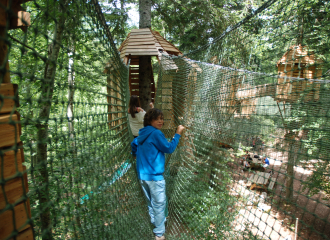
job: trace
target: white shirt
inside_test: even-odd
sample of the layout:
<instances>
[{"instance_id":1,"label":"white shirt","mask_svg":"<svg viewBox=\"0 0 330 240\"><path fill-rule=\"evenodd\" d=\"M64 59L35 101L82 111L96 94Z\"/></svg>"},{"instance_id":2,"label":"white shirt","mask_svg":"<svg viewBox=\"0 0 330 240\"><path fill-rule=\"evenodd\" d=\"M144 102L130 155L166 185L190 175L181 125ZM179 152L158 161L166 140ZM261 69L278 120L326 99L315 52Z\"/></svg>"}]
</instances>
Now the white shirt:
<instances>
[{"instance_id":1,"label":"white shirt","mask_svg":"<svg viewBox=\"0 0 330 240\"><path fill-rule=\"evenodd\" d=\"M129 112L128 116L130 125L133 136L137 136L139 135L138 133L140 129L144 127L143 123L144 115L147 113L144 110L137 113L135 113L135 118L133 118Z\"/></svg>"}]
</instances>

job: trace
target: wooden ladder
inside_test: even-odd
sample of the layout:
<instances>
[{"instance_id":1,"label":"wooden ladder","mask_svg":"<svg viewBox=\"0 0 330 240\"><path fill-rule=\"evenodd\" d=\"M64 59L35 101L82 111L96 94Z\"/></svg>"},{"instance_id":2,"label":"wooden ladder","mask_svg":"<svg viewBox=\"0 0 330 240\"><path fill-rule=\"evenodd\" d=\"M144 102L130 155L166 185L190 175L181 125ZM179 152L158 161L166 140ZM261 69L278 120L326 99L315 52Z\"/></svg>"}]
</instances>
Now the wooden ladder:
<instances>
[{"instance_id":1,"label":"wooden ladder","mask_svg":"<svg viewBox=\"0 0 330 240\"><path fill-rule=\"evenodd\" d=\"M130 66L129 69L129 83L130 95L135 95L139 96L139 66L133 66L135 67ZM154 102L155 98L156 89L153 75L152 73L152 77L150 82L151 92L151 101Z\"/></svg>"}]
</instances>

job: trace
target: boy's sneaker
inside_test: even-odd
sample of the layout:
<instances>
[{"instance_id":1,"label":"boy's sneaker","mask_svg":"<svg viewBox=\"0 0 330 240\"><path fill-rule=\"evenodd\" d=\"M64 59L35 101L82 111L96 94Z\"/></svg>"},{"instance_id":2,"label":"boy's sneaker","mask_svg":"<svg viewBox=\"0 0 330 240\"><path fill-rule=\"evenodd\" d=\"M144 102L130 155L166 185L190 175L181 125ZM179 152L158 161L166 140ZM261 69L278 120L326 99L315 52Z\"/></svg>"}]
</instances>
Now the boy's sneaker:
<instances>
[{"instance_id":1,"label":"boy's sneaker","mask_svg":"<svg viewBox=\"0 0 330 240\"><path fill-rule=\"evenodd\" d=\"M165 236L164 235L160 237L156 236L155 237L156 240L165 240Z\"/></svg>"}]
</instances>

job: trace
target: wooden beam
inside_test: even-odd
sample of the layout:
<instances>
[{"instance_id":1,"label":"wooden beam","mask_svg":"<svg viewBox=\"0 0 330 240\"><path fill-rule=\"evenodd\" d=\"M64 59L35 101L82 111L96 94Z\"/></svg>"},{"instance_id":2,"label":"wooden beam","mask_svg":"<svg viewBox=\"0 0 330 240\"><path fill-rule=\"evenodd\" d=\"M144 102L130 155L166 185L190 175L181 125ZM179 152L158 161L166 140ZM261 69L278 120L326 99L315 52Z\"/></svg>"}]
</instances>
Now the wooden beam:
<instances>
[{"instance_id":1,"label":"wooden beam","mask_svg":"<svg viewBox=\"0 0 330 240\"><path fill-rule=\"evenodd\" d=\"M5 66L6 70L6 72L4 76L1 72L0 75L0 83L2 79L2 83L10 83L9 65L7 58L8 51L8 47L4 40L0 40L0 66L6 65ZM0 37L5 39L7 34L6 33L5 27L1 27L0 25Z\"/></svg>"},{"instance_id":2,"label":"wooden beam","mask_svg":"<svg viewBox=\"0 0 330 240\"><path fill-rule=\"evenodd\" d=\"M127 45L126 50L131 49L129 50L134 49L140 50L143 49L148 49L148 50L150 49L157 50L156 46L154 44L152 45L140 45L128 46Z\"/></svg>"},{"instance_id":3,"label":"wooden beam","mask_svg":"<svg viewBox=\"0 0 330 240\"><path fill-rule=\"evenodd\" d=\"M141 51L143 52L133 52L125 53L125 55L140 56L158 56L158 53L154 52L145 52Z\"/></svg>"},{"instance_id":4,"label":"wooden beam","mask_svg":"<svg viewBox=\"0 0 330 240\"><path fill-rule=\"evenodd\" d=\"M0 95L1 95L3 100L0 100L0 114L4 113L8 113L14 110L15 107L18 107L18 103L16 106L14 99L7 98L10 97L14 97L16 93L17 89L17 84L5 83L2 84L0 84Z\"/></svg>"},{"instance_id":5,"label":"wooden beam","mask_svg":"<svg viewBox=\"0 0 330 240\"><path fill-rule=\"evenodd\" d=\"M135 42L130 42L126 45L129 46L144 45L155 45L155 42L153 41L139 41L137 42L133 41Z\"/></svg>"},{"instance_id":6,"label":"wooden beam","mask_svg":"<svg viewBox=\"0 0 330 240\"><path fill-rule=\"evenodd\" d=\"M17 228L19 232L29 228L31 226L29 225L25 225L27 223L27 219L31 217L29 211L25 211L29 209L29 208L25 206L25 204L29 204L24 202L19 204L15 206L13 211L11 210L8 210L4 212L0 215L0 235L2 239L6 239L14 230L13 223L14 220L16 224L16 228ZM14 210L15 214L15 217L13 217L13 212Z\"/></svg>"},{"instance_id":7,"label":"wooden beam","mask_svg":"<svg viewBox=\"0 0 330 240\"><path fill-rule=\"evenodd\" d=\"M34 240L33 236L33 232L31 227L29 227L29 228L21 232L16 236L16 240ZM9 240L14 240L14 238L13 238Z\"/></svg>"},{"instance_id":8,"label":"wooden beam","mask_svg":"<svg viewBox=\"0 0 330 240\"><path fill-rule=\"evenodd\" d=\"M13 204L23 197L24 193L24 188L26 193L27 192L26 187L27 182L26 184L23 178L15 178L11 180L6 182L5 182L4 186L6 197L7 200L9 204ZM6 203L3 191L0 191L0 208L1 210L5 208L6 207ZM24 181L24 186L23 184Z\"/></svg>"},{"instance_id":9,"label":"wooden beam","mask_svg":"<svg viewBox=\"0 0 330 240\"><path fill-rule=\"evenodd\" d=\"M19 149L16 153L13 150L11 151L4 152L3 157L3 178L7 178L12 176L18 172L23 172L23 167L22 162L23 164L24 160L22 156L22 151L24 150ZM2 171L0 171L0 178L2 178ZM2 160L0 157L0 161ZM16 170L16 166L17 164L17 168Z\"/></svg>"},{"instance_id":10,"label":"wooden beam","mask_svg":"<svg viewBox=\"0 0 330 240\"><path fill-rule=\"evenodd\" d=\"M155 42L153 38L151 37L140 37L138 38L131 38L128 40L128 44L132 43L133 42Z\"/></svg>"},{"instance_id":11,"label":"wooden beam","mask_svg":"<svg viewBox=\"0 0 330 240\"><path fill-rule=\"evenodd\" d=\"M12 115L8 114L4 115L0 115L0 137L1 135L0 142L0 147L12 146L17 143L17 145L20 141L20 132L21 134L20 124L17 123L13 125L8 123L12 121L16 122L19 121L19 117L17 113Z\"/></svg>"},{"instance_id":12,"label":"wooden beam","mask_svg":"<svg viewBox=\"0 0 330 240\"><path fill-rule=\"evenodd\" d=\"M7 19L6 9L2 7L0 7L0 26L1 26L5 27L6 25L6 17ZM3 6L7 6L7 0L0 0L0 4Z\"/></svg>"},{"instance_id":13,"label":"wooden beam","mask_svg":"<svg viewBox=\"0 0 330 240\"><path fill-rule=\"evenodd\" d=\"M132 29L131 33L136 32L151 32L149 28L143 28L139 29Z\"/></svg>"}]
</instances>

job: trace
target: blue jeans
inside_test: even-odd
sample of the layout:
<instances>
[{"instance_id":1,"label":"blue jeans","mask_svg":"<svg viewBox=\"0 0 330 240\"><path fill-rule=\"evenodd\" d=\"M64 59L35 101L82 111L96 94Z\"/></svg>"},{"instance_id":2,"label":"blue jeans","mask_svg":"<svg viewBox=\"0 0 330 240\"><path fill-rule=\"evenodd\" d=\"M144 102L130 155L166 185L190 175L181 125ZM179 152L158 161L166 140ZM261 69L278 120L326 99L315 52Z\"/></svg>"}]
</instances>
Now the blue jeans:
<instances>
[{"instance_id":1,"label":"blue jeans","mask_svg":"<svg viewBox=\"0 0 330 240\"><path fill-rule=\"evenodd\" d=\"M160 237L161 236L165 233L165 223L166 219L165 214L166 203L165 180L155 181L150 181L140 180L140 183L147 200L148 207L149 213L151 219L151 223L155 225L155 227L153 231L156 235Z\"/></svg>"}]
</instances>

